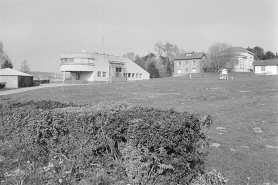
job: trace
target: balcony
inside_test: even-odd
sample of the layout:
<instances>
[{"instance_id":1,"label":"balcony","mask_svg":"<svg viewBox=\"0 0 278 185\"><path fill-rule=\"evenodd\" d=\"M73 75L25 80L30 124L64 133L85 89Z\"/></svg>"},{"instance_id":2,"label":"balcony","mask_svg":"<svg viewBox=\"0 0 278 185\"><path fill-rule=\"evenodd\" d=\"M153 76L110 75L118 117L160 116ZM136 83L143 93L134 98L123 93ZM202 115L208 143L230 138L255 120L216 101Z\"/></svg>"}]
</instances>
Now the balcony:
<instances>
[{"instance_id":1,"label":"balcony","mask_svg":"<svg viewBox=\"0 0 278 185\"><path fill-rule=\"evenodd\" d=\"M60 67L60 71L64 71L68 72L73 71L94 71L95 69L95 65L90 63L61 63Z\"/></svg>"}]
</instances>

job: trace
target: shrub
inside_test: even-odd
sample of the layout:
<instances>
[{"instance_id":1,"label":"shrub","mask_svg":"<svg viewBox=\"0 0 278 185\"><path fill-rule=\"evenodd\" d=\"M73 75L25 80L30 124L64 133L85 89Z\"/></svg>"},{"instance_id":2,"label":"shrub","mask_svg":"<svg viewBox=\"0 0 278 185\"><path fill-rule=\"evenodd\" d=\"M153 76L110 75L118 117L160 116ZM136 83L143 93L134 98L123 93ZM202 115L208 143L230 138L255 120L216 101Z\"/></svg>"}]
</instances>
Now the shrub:
<instances>
[{"instance_id":1,"label":"shrub","mask_svg":"<svg viewBox=\"0 0 278 185\"><path fill-rule=\"evenodd\" d=\"M228 181L228 179L224 177L214 169L211 171L206 171L205 173L201 174L201 173L197 176L191 181L190 185L223 185L227 183Z\"/></svg>"},{"instance_id":2,"label":"shrub","mask_svg":"<svg viewBox=\"0 0 278 185\"><path fill-rule=\"evenodd\" d=\"M84 181L97 184L121 184L125 183L140 184L187 184L196 176L204 171L204 163L206 155L205 147L207 146L205 131L212 123L211 117L186 113L181 113L171 110L162 110L150 108L145 108L125 102L110 102L93 105L80 106L58 102L44 101L15 102L10 100L5 100L4 118L0 140L0 154L3 158L0 163L3 167L0 171L0 181L7 182L11 180L48 184L75 184ZM13 176L8 174L15 170L23 171Z\"/></svg>"},{"instance_id":3,"label":"shrub","mask_svg":"<svg viewBox=\"0 0 278 185\"><path fill-rule=\"evenodd\" d=\"M6 82L0 82L0 89L3 88L7 87L6 86Z\"/></svg>"}]
</instances>

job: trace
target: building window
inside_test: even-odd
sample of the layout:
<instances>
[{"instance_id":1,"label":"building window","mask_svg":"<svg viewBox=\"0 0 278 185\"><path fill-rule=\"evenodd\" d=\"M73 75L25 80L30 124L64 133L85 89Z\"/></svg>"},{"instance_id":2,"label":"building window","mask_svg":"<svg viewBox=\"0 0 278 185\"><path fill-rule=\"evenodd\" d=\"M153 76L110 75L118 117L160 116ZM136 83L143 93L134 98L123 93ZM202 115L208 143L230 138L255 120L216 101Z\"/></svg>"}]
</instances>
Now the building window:
<instances>
[{"instance_id":1,"label":"building window","mask_svg":"<svg viewBox=\"0 0 278 185\"><path fill-rule=\"evenodd\" d=\"M98 71L97 76L100 77L101 77L101 71Z\"/></svg>"},{"instance_id":2,"label":"building window","mask_svg":"<svg viewBox=\"0 0 278 185\"><path fill-rule=\"evenodd\" d=\"M103 72L103 77L106 77L106 72Z\"/></svg>"},{"instance_id":3,"label":"building window","mask_svg":"<svg viewBox=\"0 0 278 185\"><path fill-rule=\"evenodd\" d=\"M88 62L92 64L94 63L94 60L93 59L89 59Z\"/></svg>"},{"instance_id":4,"label":"building window","mask_svg":"<svg viewBox=\"0 0 278 185\"><path fill-rule=\"evenodd\" d=\"M128 73L128 77L130 78L131 77L131 73Z\"/></svg>"},{"instance_id":5,"label":"building window","mask_svg":"<svg viewBox=\"0 0 278 185\"><path fill-rule=\"evenodd\" d=\"M186 72L188 72L188 69L186 67Z\"/></svg>"},{"instance_id":6,"label":"building window","mask_svg":"<svg viewBox=\"0 0 278 185\"><path fill-rule=\"evenodd\" d=\"M192 65L196 65L196 61L192 61Z\"/></svg>"},{"instance_id":7,"label":"building window","mask_svg":"<svg viewBox=\"0 0 278 185\"><path fill-rule=\"evenodd\" d=\"M132 78L136 77L135 76L135 73L132 73Z\"/></svg>"},{"instance_id":8,"label":"building window","mask_svg":"<svg viewBox=\"0 0 278 185\"><path fill-rule=\"evenodd\" d=\"M142 75L142 74L140 72L139 77L140 79Z\"/></svg>"},{"instance_id":9,"label":"building window","mask_svg":"<svg viewBox=\"0 0 278 185\"><path fill-rule=\"evenodd\" d=\"M181 62L178 62L178 66L181 66Z\"/></svg>"},{"instance_id":10,"label":"building window","mask_svg":"<svg viewBox=\"0 0 278 185\"><path fill-rule=\"evenodd\" d=\"M181 70L179 68L178 73L181 73Z\"/></svg>"},{"instance_id":11,"label":"building window","mask_svg":"<svg viewBox=\"0 0 278 185\"><path fill-rule=\"evenodd\" d=\"M261 66L261 71L265 71L265 66Z\"/></svg>"},{"instance_id":12,"label":"building window","mask_svg":"<svg viewBox=\"0 0 278 185\"><path fill-rule=\"evenodd\" d=\"M122 77L122 68L120 67L116 67L116 77Z\"/></svg>"},{"instance_id":13,"label":"building window","mask_svg":"<svg viewBox=\"0 0 278 185\"><path fill-rule=\"evenodd\" d=\"M138 78L138 73L136 73L136 78Z\"/></svg>"},{"instance_id":14,"label":"building window","mask_svg":"<svg viewBox=\"0 0 278 185\"><path fill-rule=\"evenodd\" d=\"M188 61L186 61L186 65L188 65Z\"/></svg>"},{"instance_id":15,"label":"building window","mask_svg":"<svg viewBox=\"0 0 278 185\"><path fill-rule=\"evenodd\" d=\"M121 72L122 70L122 68L120 67L116 67L116 72Z\"/></svg>"}]
</instances>

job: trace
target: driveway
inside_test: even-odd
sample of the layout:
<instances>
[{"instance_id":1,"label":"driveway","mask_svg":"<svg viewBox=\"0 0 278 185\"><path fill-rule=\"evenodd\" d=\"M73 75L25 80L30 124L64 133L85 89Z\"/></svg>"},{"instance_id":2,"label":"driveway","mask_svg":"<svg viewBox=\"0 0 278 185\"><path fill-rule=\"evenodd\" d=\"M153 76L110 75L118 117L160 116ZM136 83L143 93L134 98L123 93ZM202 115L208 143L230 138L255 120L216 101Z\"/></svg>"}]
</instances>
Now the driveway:
<instances>
[{"instance_id":1,"label":"driveway","mask_svg":"<svg viewBox=\"0 0 278 185\"><path fill-rule=\"evenodd\" d=\"M2 96L12 94L28 91L44 88L53 87L65 86L82 85L93 85L91 84L71 84L55 83L51 83L47 84L40 84L40 86L27 87L15 89L1 91L0 89L0 96Z\"/></svg>"}]
</instances>

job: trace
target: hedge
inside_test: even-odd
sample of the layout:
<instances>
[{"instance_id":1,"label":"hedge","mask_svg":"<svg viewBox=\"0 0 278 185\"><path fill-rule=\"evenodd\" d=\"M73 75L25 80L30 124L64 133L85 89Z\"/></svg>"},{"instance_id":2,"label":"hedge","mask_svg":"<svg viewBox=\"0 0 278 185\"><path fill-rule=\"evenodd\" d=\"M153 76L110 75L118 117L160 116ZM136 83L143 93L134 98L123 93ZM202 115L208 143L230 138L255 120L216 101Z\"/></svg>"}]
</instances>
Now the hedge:
<instances>
[{"instance_id":1,"label":"hedge","mask_svg":"<svg viewBox=\"0 0 278 185\"><path fill-rule=\"evenodd\" d=\"M109 102L92 105L86 105L82 106L58 102L44 101L14 102L7 99L4 104L0 140L0 182L4 184L11 184L11 182L24 182L24 184L121 184L136 184L140 185L157 184L161 185L180 184L189 184L193 178L204 172L204 165L206 154L207 139L205 135L206 129L213 123L210 116L197 115L184 112L180 113L173 110L163 110L143 107L125 102Z\"/></svg>"}]
</instances>

